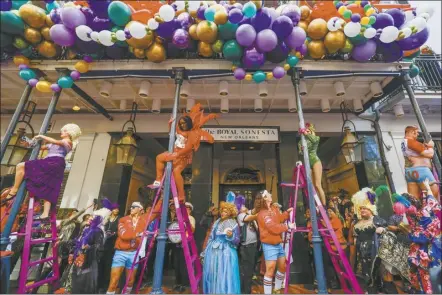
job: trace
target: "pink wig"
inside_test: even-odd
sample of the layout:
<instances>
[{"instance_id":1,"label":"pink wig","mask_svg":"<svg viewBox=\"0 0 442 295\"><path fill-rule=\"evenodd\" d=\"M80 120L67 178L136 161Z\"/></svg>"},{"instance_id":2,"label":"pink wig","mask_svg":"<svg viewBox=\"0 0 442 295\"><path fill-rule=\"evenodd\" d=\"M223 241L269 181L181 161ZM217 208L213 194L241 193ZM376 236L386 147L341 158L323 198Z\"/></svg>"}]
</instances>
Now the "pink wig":
<instances>
[{"instance_id":1,"label":"pink wig","mask_svg":"<svg viewBox=\"0 0 442 295\"><path fill-rule=\"evenodd\" d=\"M406 211L406 206L399 202L395 202L393 206L393 211L394 211L396 215L403 215Z\"/></svg>"}]
</instances>

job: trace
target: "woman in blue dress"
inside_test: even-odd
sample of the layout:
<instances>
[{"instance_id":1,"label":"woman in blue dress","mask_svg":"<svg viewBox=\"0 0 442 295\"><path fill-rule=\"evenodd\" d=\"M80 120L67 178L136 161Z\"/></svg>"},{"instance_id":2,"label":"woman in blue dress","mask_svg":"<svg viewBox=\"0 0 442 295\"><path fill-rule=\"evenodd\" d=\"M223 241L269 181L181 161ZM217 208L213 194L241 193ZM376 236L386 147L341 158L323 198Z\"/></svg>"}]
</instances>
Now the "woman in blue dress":
<instances>
[{"instance_id":1,"label":"woman in blue dress","mask_svg":"<svg viewBox=\"0 0 442 295\"><path fill-rule=\"evenodd\" d=\"M216 221L212 229L206 248L202 254L204 258L203 273L203 292L206 294L241 294L239 268L239 263L237 249L240 239L240 233L236 219L237 213L237 208L233 203L221 202L220 208L221 218Z\"/></svg>"}]
</instances>

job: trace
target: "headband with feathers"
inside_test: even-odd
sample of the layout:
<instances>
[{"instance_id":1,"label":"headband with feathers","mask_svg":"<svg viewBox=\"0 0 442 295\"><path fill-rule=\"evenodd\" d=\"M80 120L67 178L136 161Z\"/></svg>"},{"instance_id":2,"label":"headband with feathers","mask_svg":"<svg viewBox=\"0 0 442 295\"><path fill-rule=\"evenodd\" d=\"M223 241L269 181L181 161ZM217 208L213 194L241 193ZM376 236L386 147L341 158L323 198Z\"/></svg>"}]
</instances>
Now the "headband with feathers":
<instances>
[{"instance_id":1,"label":"headband with feathers","mask_svg":"<svg viewBox=\"0 0 442 295\"><path fill-rule=\"evenodd\" d=\"M373 214L374 215L378 215L376 204L376 195L374 191L372 189L368 188L363 188L362 190L356 193L352 196L352 202L354 205L356 214L357 214L358 219L361 219L360 210L363 207L369 209Z\"/></svg>"}]
</instances>

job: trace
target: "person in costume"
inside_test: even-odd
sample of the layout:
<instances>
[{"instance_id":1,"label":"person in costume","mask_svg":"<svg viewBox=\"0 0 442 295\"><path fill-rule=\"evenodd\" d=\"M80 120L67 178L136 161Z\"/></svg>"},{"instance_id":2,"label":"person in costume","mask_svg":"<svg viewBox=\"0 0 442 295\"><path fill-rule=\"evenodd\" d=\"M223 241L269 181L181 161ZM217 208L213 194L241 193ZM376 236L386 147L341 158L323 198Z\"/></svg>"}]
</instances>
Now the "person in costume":
<instances>
[{"instance_id":1,"label":"person in costume","mask_svg":"<svg viewBox=\"0 0 442 295\"><path fill-rule=\"evenodd\" d=\"M263 281L264 281L264 294L272 294L272 287L273 277L276 269L275 289L273 293L278 294L281 292L283 282L285 277L286 267L286 254L282 246L282 233L286 232L297 227L294 223L283 224L289 219L289 215L293 210L293 208L289 208L286 212L282 213L276 208L272 206L272 195L266 190L259 193L262 197L261 202L257 211L257 220L259 229L260 241L261 241L264 254L266 269Z\"/></svg>"},{"instance_id":2,"label":"person in costume","mask_svg":"<svg viewBox=\"0 0 442 295\"><path fill-rule=\"evenodd\" d=\"M405 130L405 137L402 142L401 146L405 161L405 173L407 184L407 189L409 193L415 196L420 196L420 190L425 188L422 182L426 179L429 179L431 190L434 197L438 198L439 194L439 187L432 172L432 163L431 161L434 155L434 143L431 139L428 143L421 143L417 140L419 132L417 126L407 126Z\"/></svg>"},{"instance_id":3,"label":"person in costume","mask_svg":"<svg viewBox=\"0 0 442 295\"><path fill-rule=\"evenodd\" d=\"M312 172L312 181L315 189L323 205L327 204L326 203L326 196L321 184L322 178L323 169L321 161L318 156L317 153L320 141L320 137L316 135L314 125L310 123L306 123L306 129L301 133L303 133L307 142L307 151L309 158L310 165ZM298 149L301 155L304 153L301 141L298 144Z\"/></svg>"},{"instance_id":4,"label":"person in costume","mask_svg":"<svg viewBox=\"0 0 442 295\"><path fill-rule=\"evenodd\" d=\"M32 160L20 163L16 166L16 170L14 186L9 191L6 200L14 198L23 180L26 180L26 188L30 194L34 196L37 200L42 199L44 200L43 212L38 219L47 219L49 215L51 204L55 205L59 196L62 182L64 177L65 163L65 157L75 146L81 133L79 126L75 124L67 124L61 128L61 139L56 139L43 135L36 135L33 140L43 140L45 143L41 149L48 150L47 156L43 159Z\"/></svg>"},{"instance_id":5,"label":"person in costume","mask_svg":"<svg viewBox=\"0 0 442 295\"><path fill-rule=\"evenodd\" d=\"M241 294L239 263L237 250L240 240L240 234L238 225L236 221L236 217L238 213L236 207L233 203L234 199L229 202L221 202L220 207L220 213L221 217L214 224L205 249L201 255L203 258L203 292L206 294Z\"/></svg>"}]
</instances>

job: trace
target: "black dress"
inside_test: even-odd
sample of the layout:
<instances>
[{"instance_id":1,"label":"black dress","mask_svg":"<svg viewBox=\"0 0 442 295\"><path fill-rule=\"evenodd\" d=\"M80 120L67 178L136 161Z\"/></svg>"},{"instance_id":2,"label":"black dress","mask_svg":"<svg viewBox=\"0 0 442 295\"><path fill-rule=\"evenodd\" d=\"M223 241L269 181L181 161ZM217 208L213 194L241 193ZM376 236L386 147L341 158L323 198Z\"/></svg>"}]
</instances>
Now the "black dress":
<instances>
[{"instance_id":1,"label":"black dress","mask_svg":"<svg viewBox=\"0 0 442 295\"><path fill-rule=\"evenodd\" d=\"M102 289L107 290L110 280L110 275L113 257L115 253L115 243L117 238L117 234L119 218L117 218L113 221L109 220L104 229L106 236L106 238L101 256L99 268L100 269L99 274L99 288Z\"/></svg>"}]
</instances>

